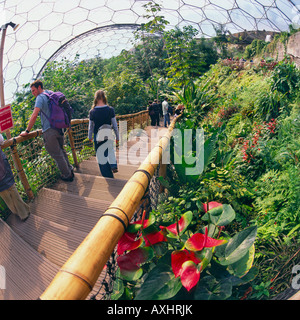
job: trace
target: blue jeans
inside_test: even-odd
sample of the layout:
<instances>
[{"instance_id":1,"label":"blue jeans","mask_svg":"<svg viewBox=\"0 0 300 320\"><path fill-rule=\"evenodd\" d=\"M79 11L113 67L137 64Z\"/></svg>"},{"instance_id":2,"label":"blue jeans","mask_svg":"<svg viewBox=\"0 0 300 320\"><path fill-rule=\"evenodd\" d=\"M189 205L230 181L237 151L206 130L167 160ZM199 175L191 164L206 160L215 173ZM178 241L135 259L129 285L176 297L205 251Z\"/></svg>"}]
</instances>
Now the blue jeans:
<instances>
[{"instance_id":1,"label":"blue jeans","mask_svg":"<svg viewBox=\"0 0 300 320\"><path fill-rule=\"evenodd\" d=\"M112 169L117 169L117 163L112 140L107 140L100 142L96 142L98 141L94 140L96 155L97 160L100 170L101 173L103 177L114 178L112 171Z\"/></svg>"},{"instance_id":2,"label":"blue jeans","mask_svg":"<svg viewBox=\"0 0 300 320\"><path fill-rule=\"evenodd\" d=\"M170 125L170 118L169 113L168 113L164 115L164 126L167 127L167 125Z\"/></svg>"}]
</instances>

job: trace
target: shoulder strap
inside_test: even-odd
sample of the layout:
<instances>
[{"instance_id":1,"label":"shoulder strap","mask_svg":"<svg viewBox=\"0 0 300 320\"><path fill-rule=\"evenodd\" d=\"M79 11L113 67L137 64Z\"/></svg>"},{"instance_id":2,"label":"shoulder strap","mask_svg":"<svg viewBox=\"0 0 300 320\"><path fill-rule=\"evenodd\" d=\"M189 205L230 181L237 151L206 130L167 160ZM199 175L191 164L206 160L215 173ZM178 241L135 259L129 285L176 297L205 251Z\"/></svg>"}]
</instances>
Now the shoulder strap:
<instances>
[{"instance_id":1,"label":"shoulder strap","mask_svg":"<svg viewBox=\"0 0 300 320\"><path fill-rule=\"evenodd\" d=\"M50 100L50 94L45 91L41 94L43 94L48 98L48 102L49 102L49 98ZM42 109L40 109L40 112L46 117L49 122L50 120L50 119L45 112L44 113ZM49 107L49 103L48 103L48 105Z\"/></svg>"}]
</instances>

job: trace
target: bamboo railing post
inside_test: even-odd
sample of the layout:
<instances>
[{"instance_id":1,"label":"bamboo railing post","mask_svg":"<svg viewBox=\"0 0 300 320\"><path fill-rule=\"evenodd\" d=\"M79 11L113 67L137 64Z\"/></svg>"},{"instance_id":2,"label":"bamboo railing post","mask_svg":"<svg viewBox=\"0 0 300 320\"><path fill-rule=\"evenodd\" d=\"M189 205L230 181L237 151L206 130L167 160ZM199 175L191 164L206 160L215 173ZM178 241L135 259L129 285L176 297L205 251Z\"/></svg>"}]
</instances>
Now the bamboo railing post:
<instances>
[{"instance_id":1,"label":"bamboo railing post","mask_svg":"<svg viewBox=\"0 0 300 320\"><path fill-rule=\"evenodd\" d=\"M74 140L72 127L71 127L67 129L69 139L72 153L73 158L75 167L78 168L79 166L76 152Z\"/></svg>"},{"instance_id":2,"label":"bamboo railing post","mask_svg":"<svg viewBox=\"0 0 300 320\"><path fill-rule=\"evenodd\" d=\"M30 200L34 199L34 195L29 184L28 180L23 168L16 146L16 144L30 139L39 135L41 135L41 130L36 130L38 131L32 132L26 137L22 137L20 136L16 138L13 138L6 140L2 146L1 145L2 149L9 147L11 148L12 157L19 177L22 184L27 195Z\"/></svg>"},{"instance_id":3,"label":"bamboo railing post","mask_svg":"<svg viewBox=\"0 0 300 320\"><path fill-rule=\"evenodd\" d=\"M28 180L21 162L20 159L16 146L13 144L11 147L11 151L14 163L16 167L17 171L17 173L24 188L25 192L30 200L32 200L34 199L34 195L30 186Z\"/></svg>"}]
</instances>

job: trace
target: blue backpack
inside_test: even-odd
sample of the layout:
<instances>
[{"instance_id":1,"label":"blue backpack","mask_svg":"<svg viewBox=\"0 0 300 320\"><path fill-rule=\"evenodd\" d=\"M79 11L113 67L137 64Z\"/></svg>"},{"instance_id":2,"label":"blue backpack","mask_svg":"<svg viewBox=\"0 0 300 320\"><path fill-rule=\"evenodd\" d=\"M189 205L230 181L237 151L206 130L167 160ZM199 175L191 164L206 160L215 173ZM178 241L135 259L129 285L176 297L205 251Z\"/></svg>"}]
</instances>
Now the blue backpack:
<instances>
[{"instance_id":1,"label":"blue backpack","mask_svg":"<svg viewBox=\"0 0 300 320\"><path fill-rule=\"evenodd\" d=\"M45 94L48 98L48 103L50 111L50 116L48 117L43 111L43 113L49 121L50 123L51 128L59 129L71 127L71 121L73 110L68 101L63 93L59 92L54 92L50 91L46 92L44 90L43 94Z\"/></svg>"}]
</instances>

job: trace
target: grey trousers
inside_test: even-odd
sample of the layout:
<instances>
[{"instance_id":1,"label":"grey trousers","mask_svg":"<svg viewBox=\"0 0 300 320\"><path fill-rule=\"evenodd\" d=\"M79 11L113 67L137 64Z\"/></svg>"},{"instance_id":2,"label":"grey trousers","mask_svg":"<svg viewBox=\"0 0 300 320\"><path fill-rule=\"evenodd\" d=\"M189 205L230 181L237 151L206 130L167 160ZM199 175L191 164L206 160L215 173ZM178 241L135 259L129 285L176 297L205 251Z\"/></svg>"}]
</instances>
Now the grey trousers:
<instances>
[{"instance_id":1,"label":"grey trousers","mask_svg":"<svg viewBox=\"0 0 300 320\"><path fill-rule=\"evenodd\" d=\"M11 187L1 192L0 193L1 198L2 198L11 212L19 216L22 220L28 217L30 212L30 210L29 205L25 203L18 192L17 188L16 187L14 183Z\"/></svg>"},{"instance_id":2,"label":"grey trousers","mask_svg":"<svg viewBox=\"0 0 300 320\"><path fill-rule=\"evenodd\" d=\"M61 172L63 178L69 178L72 174L71 170L73 170L73 167L69 162L67 154L64 148L64 136L57 130L50 128L43 133L43 138L45 147L47 151L50 155L55 161L57 165L57 166Z\"/></svg>"}]
</instances>

